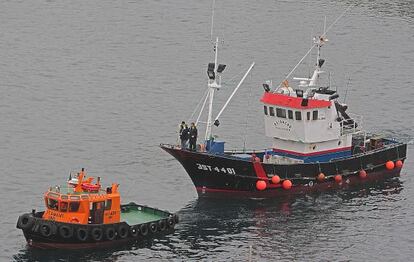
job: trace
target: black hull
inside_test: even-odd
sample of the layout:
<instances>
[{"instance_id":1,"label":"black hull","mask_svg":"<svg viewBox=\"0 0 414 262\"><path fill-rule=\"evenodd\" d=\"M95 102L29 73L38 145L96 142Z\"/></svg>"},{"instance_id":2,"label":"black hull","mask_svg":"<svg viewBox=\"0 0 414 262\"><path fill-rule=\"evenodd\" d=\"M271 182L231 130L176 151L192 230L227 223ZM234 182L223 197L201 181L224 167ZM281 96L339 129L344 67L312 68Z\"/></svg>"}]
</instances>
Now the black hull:
<instances>
[{"instance_id":1,"label":"black hull","mask_svg":"<svg viewBox=\"0 0 414 262\"><path fill-rule=\"evenodd\" d=\"M389 170L384 166L387 161L406 160L406 144L396 143L395 144L376 150L371 151L348 158L324 163L288 164L284 165L260 163L267 177L257 175L253 159L247 160L234 157L229 154L211 154L204 152L194 152L185 150L169 145L160 146L180 162L192 180L200 197L232 196L237 197L273 197L300 194L339 189L382 180L400 175L401 168L396 168ZM278 175L282 180L289 179L294 184L290 190L283 189L281 184L272 184L270 178L274 175ZM259 180L266 180L267 186L265 190L258 190L255 183ZM322 172L326 175L326 179L321 182L316 179L317 175ZM358 172L363 169L368 174L366 178L360 178ZM341 182L335 182L334 175L340 174L343 178Z\"/></svg>"},{"instance_id":2,"label":"black hull","mask_svg":"<svg viewBox=\"0 0 414 262\"><path fill-rule=\"evenodd\" d=\"M172 233L175 225L178 221L177 215L156 209L131 203L127 205L122 205L121 208L134 208L138 207L152 210L157 213L165 215L165 218L153 222L134 225L129 225L125 222L113 224L90 224L86 225L60 222L46 220L42 218L44 212L30 213L22 215L18 221L17 228L22 229L27 242L30 247L45 249L69 249L73 250L103 248L115 247L131 243L138 243L156 237ZM46 234L42 233L41 227L45 224L51 226L51 233ZM87 237L80 239L77 233L80 228L87 230ZM62 227L70 228L72 234L65 236L64 237L60 230ZM31 220L30 225L22 226L21 219L24 215ZM92 233L98 227L102 232L102 236L97 240ZM115 232L113 236L109 240L106 233L109 228ZM122 235L120 230L121 226L128 230ZM140 229L136 233L132 233L132 228L136 228ZM146 231L140 230L142 226L146 227ZM161 220L164 224L161 228Z\"/></svg>"}]
</instances>

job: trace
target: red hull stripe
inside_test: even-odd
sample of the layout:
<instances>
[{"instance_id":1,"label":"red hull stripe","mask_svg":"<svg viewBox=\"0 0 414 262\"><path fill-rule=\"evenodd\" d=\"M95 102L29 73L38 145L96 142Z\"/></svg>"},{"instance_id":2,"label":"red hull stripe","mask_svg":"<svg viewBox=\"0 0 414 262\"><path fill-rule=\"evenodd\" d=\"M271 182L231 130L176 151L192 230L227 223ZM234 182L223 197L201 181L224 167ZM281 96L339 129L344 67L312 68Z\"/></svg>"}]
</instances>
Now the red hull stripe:
<instances>
[{"instance_id":1,"label":"red hull stripe","mask_svg":"<svg viewBox=\"0 0 414 262\"><path fill-rule=\"evenodd\" d=\"M293 97L281 94L265 92L262 98L261 97L261 102L268 104L284 107L302 109L323 108L331 106L331 101L313 99L309 99L308 101L308 105L307 106L303 106L301 105L303 98Z\"/></svg>"},{"instance_id":2,"label":"red hull stripe","mask_svg":"<svg viewBox=\"0 0 414 262\"><path fill-rule=\"evenodd\" d=\"M338 152L351 150L351 147L346 147L342 148L334 149L329 150L321 151L310 153L303 153L286 150L273 148L273 152L277 152L289 154L300 156L313 156L326 154Z\"/></svg>"}]
</instances>

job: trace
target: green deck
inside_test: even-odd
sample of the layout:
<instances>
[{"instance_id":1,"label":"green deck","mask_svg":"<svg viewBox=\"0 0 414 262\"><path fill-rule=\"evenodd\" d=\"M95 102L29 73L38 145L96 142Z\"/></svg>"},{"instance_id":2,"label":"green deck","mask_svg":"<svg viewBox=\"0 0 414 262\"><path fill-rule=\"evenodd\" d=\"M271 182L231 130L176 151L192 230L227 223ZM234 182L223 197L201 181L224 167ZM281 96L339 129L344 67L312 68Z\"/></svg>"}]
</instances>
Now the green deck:
<instances>
[{"instance_id":1,"label":"green deck","mask_svg":"<svg viewBox=\"0 0 414 262\"><path fill-rule=\"evenodd\" d=\"M129 224L130 225L134 225L139 224L146 223L159 220L168 217L155 214L153 213L155 212L140 210L135 210L137 209L133 210L123 211L121 213L121 222L125 222Z\"/></svg>"}]
</instances>

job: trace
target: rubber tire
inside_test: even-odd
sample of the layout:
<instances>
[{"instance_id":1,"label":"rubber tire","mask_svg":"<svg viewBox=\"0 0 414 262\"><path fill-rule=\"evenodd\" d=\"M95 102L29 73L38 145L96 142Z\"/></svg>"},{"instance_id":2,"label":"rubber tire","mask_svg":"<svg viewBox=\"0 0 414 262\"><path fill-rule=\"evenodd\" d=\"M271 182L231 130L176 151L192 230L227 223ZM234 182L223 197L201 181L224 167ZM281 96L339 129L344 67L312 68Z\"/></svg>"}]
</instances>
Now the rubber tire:
<instances>
[{"instance_id":1,"label":"rubber tire","mask_svg":"<svg viewBox=\"0 0 414 262\"><path fill-rule=\"evenodd\" d=\"M167 220L167 224L169 228L174 228L175 227L175 223L173 218L171 217L170 216Z\"/></svg>"},{"instance_id":2,"label":"rubber tire","mask_svg":"<svg viewBox=\"0 0 414 262\"><path fill-rule=\"evenodd\" d=\"M173 216L175 224L178 224L179 222L179 218L177 214L174 214Z\"/></svg>"},{"instance_id":3,"label":"rubber tire","mask_svg":"<svg viewBox=\"0 0 414 262\"><path fill-rule=\"evenodd\" d=\"M139 236L140 232L140 231L139 227L135 226L131 226L133 227L130 227L130 235L135 238Z\"/></svg>"},{"instance_id":4,"label":"rubber tire","mask_svg":"<svg viewBox=\"0 0 414 262\"><path fill-rule=\"evenodd\" d=\"M129 232L129 229L127 225L123 224L121 224L118 228L117 232L119 237L119 238L123 239L127 237Z\"/></svg>"},{"instance_id":5,"label":"rubber tire","mask_svg":"<svg viewBox=\"0 0 414 262\"><path fill-rule=\"evenodd\" d=\"M148 225L146 224L142 224L140 227L140 231L142 236L147 236L149 231L148 229Z\"/></svg>"},{"instance_id":6,"label":"rubber tire","mask_svg":"<svg viewBox=\"0 0 414 262\"><path fill-rule=\"evenodd\" d=\"M76 229L76 236L79 241L83 242L87 240L89 236L89 232L87 228L81 227L80 227Z\"/></svg>"},{"instance_id":7,"label":"rubber tire","mask_svg":"<svg viewBox=\"0 0 414 262\"><path fill-rule=\"evenodd\" d=\"M40 233L43 237L49 237L55 234L56 232L56 226L51 224L51 223L46 222L42 222L39 229Z\"/></svg>"},{"instance_id":8,"label":"rubber tire","mask_svg":"<svg viewBox=\"0 0 414 262\"><path fill-rule=\"evenodd\" d=\"M112 227L108 227L105 231L105 237L106 239L111 241L115 239L116 236L116 232L114 228Z\"/></svg>"},{"instance_id":9,"label":"rubber tire","mask_svg":"<svg viewBox=\"0 0 414 262\"><path fill-rule=\"evenodd\" d=\"M103 229L100 227L94 227L91 231L91 236L94 241L101 241L103 238Z\"/></svg>"},{"instance_id":10,"label":"rubber tire","mask_svg":"<svg viewBox=\"0 0 414 262\"><path fill-rule=\"evenodd\" d=\"M24 231L28 230L28 229L32 228L33 224L34 224L35 220L31 214L27 214L27 213L20 216L19 216L17 224L17 228L19 228L23 230Z\"/></svg>"},{"instance_id":11,"label":"rubber tire","mask_svg":"<svg viewBox=\"0 0 414 262\"><path fill-rule=\"evenodd\" d=\"M149 228L151 232L152 233L156 233L158 228L156 223L150 223Z\"/></svg>"},{"instance_id":12,"label":"rubber tire","mask_svg":"<svg viewBox=\"0 0 414 262\"><path fill-rule=\"evenodd\" d=\"M158 221L158 227L160 231L164 231L167 227L167 221L165 219L161 219L163 220Z\"/></svg>"},{"instance_id":13,"label":"rubber tire","mask_svg":"<svg viewBox=\"0 0 414 262\"><path fill-rule=\"evenodd\" d=\"M63 225L61 226L60 226L58 230L59 234L59 236L60 236L64 239L68 239L73 237L73 228L71 226Z\"/></svg>"}]
</instances>

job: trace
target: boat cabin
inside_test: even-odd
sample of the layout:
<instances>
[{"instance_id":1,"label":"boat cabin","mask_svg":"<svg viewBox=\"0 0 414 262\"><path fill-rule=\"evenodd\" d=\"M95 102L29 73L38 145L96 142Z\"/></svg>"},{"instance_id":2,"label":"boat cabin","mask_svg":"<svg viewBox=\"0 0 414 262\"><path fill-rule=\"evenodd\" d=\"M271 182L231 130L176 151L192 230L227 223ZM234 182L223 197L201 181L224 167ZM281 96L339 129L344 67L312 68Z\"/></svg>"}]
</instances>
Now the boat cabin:
<instances>
[{"instance_id":1,"label":"boat cabin","mask_svg":"<svg viewBox=\"0 0 414 262\"><path fill-rule=\"evenodd\" d=\"M67 223L90 224L101 224L118 223L120 220L120 195L118 189L118 184L114 184L104 190L101 188L99 176L97 182L93 184L94 177L86 178L84 169L74 178L70 177L67 184L63 187L59 186L51 187L44 195L46 210L43 215L44 219Z\"/></svg>"}]
</instances>

